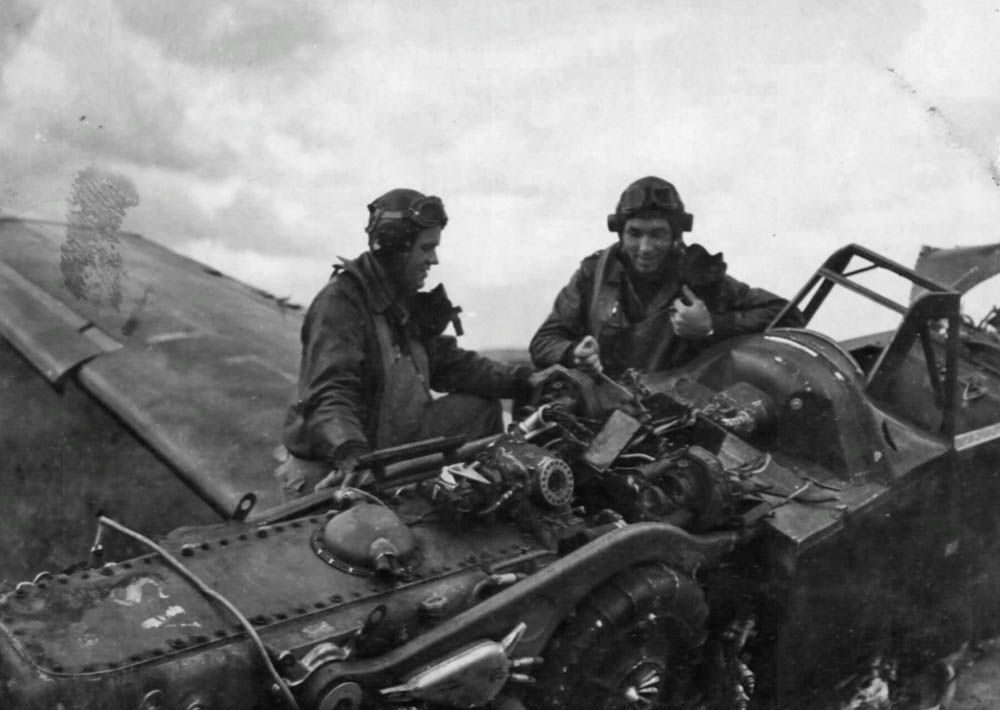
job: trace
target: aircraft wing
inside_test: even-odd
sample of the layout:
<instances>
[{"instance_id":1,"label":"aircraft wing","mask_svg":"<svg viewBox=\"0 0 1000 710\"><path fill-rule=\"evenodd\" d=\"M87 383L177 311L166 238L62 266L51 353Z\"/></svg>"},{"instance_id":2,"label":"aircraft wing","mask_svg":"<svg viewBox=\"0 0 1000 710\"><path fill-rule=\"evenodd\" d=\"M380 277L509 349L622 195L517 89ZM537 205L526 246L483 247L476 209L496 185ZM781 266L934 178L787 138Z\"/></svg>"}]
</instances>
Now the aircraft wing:
<instances>
[{"instance_id":1,"label":"aircraft wing","mask_svg":"<svg viewBox=\"0 0 1000 710\"><path fill-rule=\"evenodd\" d=\"M298 368L301 310L135 234L0 217L0 333L55 386L70 376L120 419L204 499L226 518L244 518L254 504L263 510L280 502L279 488L273 474L285 411L294 394Z\"/></svg>"}]
</instances>

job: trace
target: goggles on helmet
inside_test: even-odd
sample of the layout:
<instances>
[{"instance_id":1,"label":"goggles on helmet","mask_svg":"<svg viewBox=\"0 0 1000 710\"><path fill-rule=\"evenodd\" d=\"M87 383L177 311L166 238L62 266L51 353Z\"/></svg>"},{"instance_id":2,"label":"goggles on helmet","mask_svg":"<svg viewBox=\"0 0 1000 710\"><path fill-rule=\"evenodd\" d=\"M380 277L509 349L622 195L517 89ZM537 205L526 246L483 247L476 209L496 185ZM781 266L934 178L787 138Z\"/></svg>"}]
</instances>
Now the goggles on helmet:
<instances>
[{"instance_id":1,"label":"goggles on helmet","mask_svg":"<svg viewBox=\"0 0 1000 710\"><path fill-rule=\"evenodd\" d=\"M645 208L659 208L666 211L679 211L683 210L676 191L667 187L649 187L638 185L630 188L621 196L620 205L621 214L628 216Z\"/></svg>"},{"instance_id":2,"label":"goggles on helmet","mask_svg":"<svg viewBox=\"0 0 1000 710\"><path fill-rule=\"evenodd\" d=\"M422 228L446 226L448 219L441 199L436 196L427 196L416 199L406 210L385 210L376 214L375 221L407 219L416 225Z\"/></svg>"},{"instance_id":3,"label":"goggles on helmet","mask_svg":"<svg viewBox=\"0 0 1000 710\"><path fill-rule=\"evenodd\" d=\"M693 216L686 212L677 192L672 186L635 184L626 189L620 199L615 213L608 216L607 222L609 231L621 233L625 223L633 215L646 210L661 211L667 214L673 228L678 232L690 232L693 225Z\"/></svg>"}]
</instances>

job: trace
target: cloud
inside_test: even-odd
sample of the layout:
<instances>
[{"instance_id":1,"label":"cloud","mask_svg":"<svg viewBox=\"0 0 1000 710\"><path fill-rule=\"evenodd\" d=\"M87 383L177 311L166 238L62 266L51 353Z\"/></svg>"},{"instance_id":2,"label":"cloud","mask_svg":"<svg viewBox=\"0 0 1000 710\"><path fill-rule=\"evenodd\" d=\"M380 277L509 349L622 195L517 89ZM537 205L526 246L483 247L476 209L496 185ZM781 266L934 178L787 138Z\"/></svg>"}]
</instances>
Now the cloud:
<instances>
[{"instance_id":1,"label":"cloud","mask_svg":"<svg viewBox=\"0 0 1000 710\"><path fill-rule=\"evenodd\" d=\"M30 0L5 0L3 9L4 13L4 21L0 26L0 67L5 59L30 32L41 10L41 3Z\"/></svg>"},{"instance_id":2,"label":"cloud","mask_svg":"<svg viewBox=\"0 0 1000 710\"><path fill-rule=\"evenodd\" d=\"M221 235L231 235L230 243L237 244L241 249L255 252L267 257L274 254L301 254L304 250L303 242L284 239L284 235L294 232L296 226L280 216L276 199L271 193L251 186L244 186L239 189L231 203L216 211L213 216L214 226L213 233Z\"/></svg>"},{"instance_id":3,"label":"cloud","mask_svg":"<svg viewBox=\"0 0 1000 710\"><path fill-rule=\"evenodd\" d=\"M3 97L8 113L3 123L7 151L35 153L38 143L57 146L65 158L77 155L87 159L160 166L179 171L194 171L229 159L224 141L208 144L196 139L194 128L187 123L184 84L194 84L196 79L164 62L153 47L133 40L107 5L92 3L82 13L76 3L51 2L42 9L30 31L3 65Z\"/></svg>"},{"instance_id":4,"label":"cloud","mask_svg":"<svg viewBox=\"0 0 1000 710\"><path fill-rule=\"evenodd\" d=\"M232 70L254 65L260 67L293 57L301 50L307 51L328 43L330 39L328 17L315 2L307 0L289 0L279 3L262 0L208 3L203 0L116 0L116 5L129 26L163 48L168 55L195 64Z\"/></svg>"},{"instance_id":5,"label":"cloud","mask_svg":"<svg viewBox=\"0 0 1000 710\"><path fill-rule=\"evenodd\" d=\"M321 286L335 255L353 256L364 248L365 203L388 188L405 185L441 195L451 215L437 275L462 304L491 328L475 328L500 344L524 343L581 257L613 240L603 223L623 186L641 174L661 174L675 182L697 221L693 238L725 253L735 276L786 293L796 290L809 270L836 247L853 240L883 248L900 261L910 261L923 241L996 239L1000 194L991 177L997 156L999 65L990 61L997 13L935 0L851 1L806 9L791 0L716 3L709 11L697 2L583 2L483 3L401 3L384 0L349 0L337 4L167 0L52 0L41 7L15 1L21 28L0 35L0 145L7 173L0 185L1 206L63 214L74 173L90 164L129 176L141 198L124 225L208 260L226 272L303 301L303 284Z\"/></svg>"},{"instance_id":6,"label":"cloud","mask_svg":"<svg viewBox=\"0 0 1000 710\"><path fill-rule=\"evenodd\" d=\"M322 259L314 256L262 254L251 249L242 249L211 240L194 240L177 246L179 252L214 268L226 274L296 305L307 306L329 278L335 258Z\"/></svg>"}]
</instances>

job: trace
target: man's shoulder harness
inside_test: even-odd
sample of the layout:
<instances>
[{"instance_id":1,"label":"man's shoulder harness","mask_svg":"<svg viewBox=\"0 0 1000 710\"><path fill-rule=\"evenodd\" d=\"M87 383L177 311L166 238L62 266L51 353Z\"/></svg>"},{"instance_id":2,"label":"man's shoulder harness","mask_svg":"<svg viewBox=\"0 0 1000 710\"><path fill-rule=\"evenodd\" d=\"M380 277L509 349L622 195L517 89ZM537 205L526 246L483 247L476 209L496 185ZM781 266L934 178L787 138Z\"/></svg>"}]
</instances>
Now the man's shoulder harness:
<instances>
[{"instance_id":1,"label":"man's shoulder harness","mask_svg":"<svg viewBox=\"0 0 1000 710\"><path fill-rule=\"evenodd\" d=\"M609 263L611 262L617 245L612 245L597 252L589 258L597 257L595 269L592 280L590 300L588 311L588 321L589 333L596 337L603 319L602 314L608 310L608 298L613 299L617 295L609 293L605 285Z\"/></svg>"}]
</instances>

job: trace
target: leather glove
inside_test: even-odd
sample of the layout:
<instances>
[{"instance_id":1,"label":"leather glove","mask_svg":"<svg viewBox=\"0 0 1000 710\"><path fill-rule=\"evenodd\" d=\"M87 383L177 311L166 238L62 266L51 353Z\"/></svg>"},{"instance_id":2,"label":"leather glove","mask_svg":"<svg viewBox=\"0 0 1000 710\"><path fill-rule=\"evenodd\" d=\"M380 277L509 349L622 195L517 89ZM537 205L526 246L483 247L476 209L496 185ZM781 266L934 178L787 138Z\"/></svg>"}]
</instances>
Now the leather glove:
<instances>
[{"instance_id":1,"label":"leather glove","mask_svg":"<svg viewBox=\"0 0 1000 710\"><path fill-rule=\"evenodd\" d=\"M572 366L590 374L597 374L601 373L603 369L599 353L599 346L595 338L591 335L587 335L575 346L572 352Z\"/></svg>"},{"instance_id":2,"label":"leather glove","mask_svg":"<svg viewBox=\"0 0 1000 710\"><path fill-rule=\"evenodd\" d=\"M337 449L331 463L333 468L314 488L314 492L332 487L352 478L358 466L358 459L369 451L368 446L359 442L346 442Z\"/></svg>"},{"instance_id":3,"label":"leather glove","mask_svg":"<svg viewBox=\"0 0 1000 710\"><path fill-rule=\"evenodd\" d=\"M711 314L704 302L695 295L687 285L682 285L682 295L674 300L671 306L671 323L673 331L677 336L685 339L696 340L706 338L713 334L714 330Z\"/></svg>"}]
</instances>

